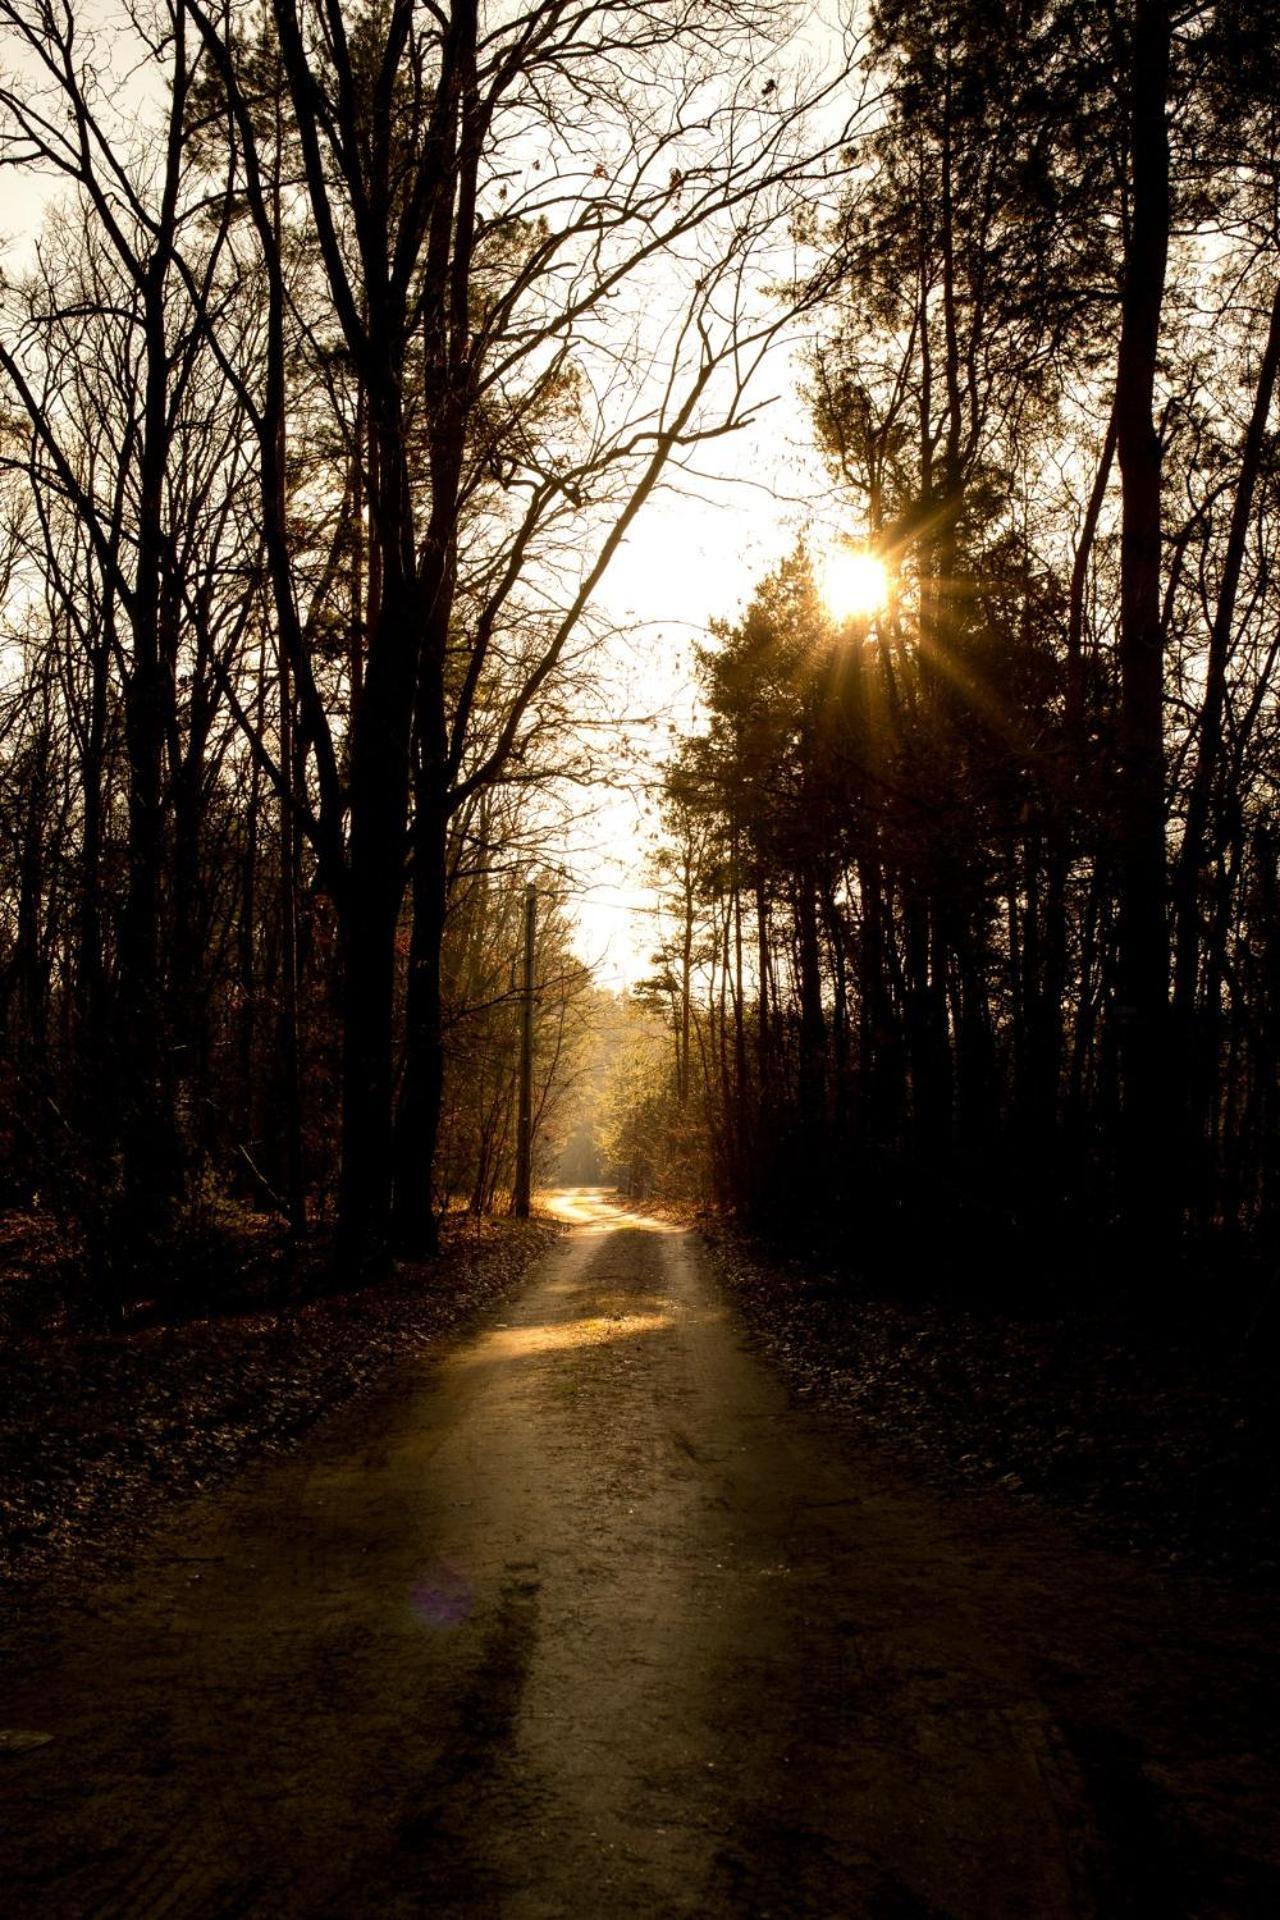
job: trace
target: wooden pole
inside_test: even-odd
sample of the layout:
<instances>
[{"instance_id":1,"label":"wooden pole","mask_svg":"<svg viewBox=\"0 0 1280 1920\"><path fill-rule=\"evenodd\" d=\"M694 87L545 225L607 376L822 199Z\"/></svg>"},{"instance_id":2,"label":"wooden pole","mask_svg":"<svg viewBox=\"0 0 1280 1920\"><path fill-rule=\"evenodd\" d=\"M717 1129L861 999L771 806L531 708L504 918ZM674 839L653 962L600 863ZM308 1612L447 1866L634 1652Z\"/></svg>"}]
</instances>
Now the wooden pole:
<instances>
[{"instance_id":1,"label":"wooden pole","mask_svg":"<svg viewBox=\"0 0 1280 1920\"><path fill-rule=\"evenodd\" d=\"M516 1218L528 1219L530 1211L532 1160L532 1079L536 894L531 882L526 889L524 924L524 958L516 1172L513 1211Z\"/></svg>"}]
</instances>

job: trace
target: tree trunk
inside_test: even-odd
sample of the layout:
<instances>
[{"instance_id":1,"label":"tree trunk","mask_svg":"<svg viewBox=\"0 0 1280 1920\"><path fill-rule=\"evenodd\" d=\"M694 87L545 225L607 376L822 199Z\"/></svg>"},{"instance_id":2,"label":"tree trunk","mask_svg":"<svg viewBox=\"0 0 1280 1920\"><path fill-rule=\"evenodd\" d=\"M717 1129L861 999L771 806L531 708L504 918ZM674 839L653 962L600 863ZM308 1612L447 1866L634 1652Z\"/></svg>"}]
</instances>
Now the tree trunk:
<instances>
[{"instance_id":1,"label":"tree trunk","mask_svg":"<svg viewBox=\"0 0 1280 1920\"><path fill-rule=\"evenodd\" d=\"M417 617L416 596L403 572L395 573L385 561L380 627L372 643L352 741L349 864L344 894L343 1065L342 1159L337 1252L340 1265L358 1278L377 1272L389 1260L391 1235L393 1056L396 938L403 895L410 764L410 722L415 684ZM380 515L381 527L398 529L396 463L388 458L384 439L382 482L393 494Z\"/></svg>"},{"instance_id":2,"label":"tree trunk","mask_svg":"<svg viewBox=\"0 0 1280 1920\"><path fill-rule=\"evenodd\" d=\"M153 1263L170 1235L179 1183L166 1010L162 990L161 957L162 876L166 863L164 751L173 688L161 657L160 631L163 554L163 495L167 446L167 362L164 309L164 255L150 266L144 292L145 371L144 436L140 465L138 551L131 615L132 658L123 700L128 771L129 844L127 893L119 941L120 1003L124 1044L121 1057L121 1135L123 1154L122 1238L127 1241L126 1260L139 1270Z\"/></svg>"},{"instance_id":3,"label":"tree trunk","mask_svg":"<svg viewBox=\"0 0 1280 1920\"><path fill-rule=\"evenodd\" d=\"M1236 606L1256 488L1262 464L1267 427L1280 368L1280 284L1275 293L1250 421L1245 437L1206 664L1205 690L1199 719L1197 752L1188 800L1185 830L1174 875L1173 891L1176 929L1174 985L1174 1004L1180 1036L1189 1024L1195 1003L1200 944L1199 872L1207 851L1206 836L1221 751L1227 675Z\"/></svg>"},{"instance_id":4,"label":"tree trunk","mask_svg":"<svg viewBox=\"0 0 1280 1920\"><path fill-rule=\"evenodd\" d=\"M434 752L419 744L420 767L416 778L413 841L412 923L406 1002L405 1063L396 1114L394 1226L398 1248L414 1257L427 1257L436 1251L438 1238L434 1207L433 1174L444 1082L441 961L448 902L447 863L447 803L443 788L443 756L441 746L443 683L437 673L434 727L428 722L420 689L420 726L428 725L436 740Z\"/></svg>"},{"instance_id":5,"label":"tree trunk","mask_svg":"<svg viewBox=\"0 0 1280 1920\"><path fill-rule=\"evenodd\" d=\"M1131 212L1125 267L1115 408L1122 491L1120 674L1121 684L1119 812L1119 1031L1121 1086L1121 1212L1140 1243L1161 1223L1163 1191L1167 1189L1165 1070L1168 961L1165 910L1165 829L1161 572L1161 450L1152 413L1171 214L1166 109L1171 33L1167 0L1137 0L1131 59Z\"/></svg>"}]
</instances>

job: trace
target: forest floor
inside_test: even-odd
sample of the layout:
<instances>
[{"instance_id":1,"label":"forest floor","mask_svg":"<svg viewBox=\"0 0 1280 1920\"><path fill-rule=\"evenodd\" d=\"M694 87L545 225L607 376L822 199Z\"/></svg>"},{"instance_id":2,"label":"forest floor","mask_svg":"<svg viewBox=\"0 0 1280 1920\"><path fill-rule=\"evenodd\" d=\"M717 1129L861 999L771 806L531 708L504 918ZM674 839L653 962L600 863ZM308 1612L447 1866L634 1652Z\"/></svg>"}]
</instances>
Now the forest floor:
<instances>
[{"instance_id":1,"label":"forest floor","mask_svg":"<svg viewBox=\"0 0 1280 1920\"><path fill-rule=\"evenodd\" d=\"M1270 1584L1280 1580L1280 1396L1276 1389L1276 1328L1265 1297L1226 1318L1208 1281L1180 1302L1171 1289L1154 1312L1132 1313L1113 1303L1045 1311L961 1307L944 1298L901 1298L903 1275L881 1289L865 1278L771 1255L745 1236L710 1225L705 1230L716 1272L800 1402L840 1413L860 1432L940 1488L982 1487L1027 1506L1043 1503L1069 1516L1092 1541L1158 1561Z\"/></svg>"},{"instance_id":2,"label":"forest floor","mask_svg":"<svg viewBox=\"0 0 1280 1920\"><path fill-rule=\"evenodd\" d=\"M1053 1517L980 1491L941 1494L887 1462L854 1422L784 1388L721 1286L696 1234L581 1192L561 1204L576 1229L530 1269L522 1289L427 1352L410 1352L291 1451L169 1510L125 1570L87 1572L74 1605L16 1609L0 1623L0 1879L13 1920L231 1920L231 1916L467 1920L1099 1920L1273 1920L1280 1907L1280 1696L1272 1597L1086 1545Z\"/></svg>"},{"instance_id":3,"label":"forest floor","mask_svg":"<svg viewBox=\"0 0 1280 1920\"><path fill-rule=\"evenodd\" d=\"M119 1333L87 1332L65 1310L76 1289L56 1232L48 1219L10 1216L0 1229L0 1582L12 1595L36 1589L46 1601L62 1585L76 1586L90 1563L98 1576L126 1565L141 1530L174 1504L224 1482L249 1461L289 1450L319 1416L381 1380L392 1361L433 1349L472 1317L513 1294L532 1263L564 1229L554 1221L481 1221L457 1213L444 1220L442 1256L428 1265L401 1264L387 1281L350 1294L317 1292L324 1256L317 1248L282 1304L267 1304L281 1292L280 1252L263 1225L243 1229L228 1250L229 1277L218 1312L173 1323L138 1324Z\"/></svg>"}]
</instances>

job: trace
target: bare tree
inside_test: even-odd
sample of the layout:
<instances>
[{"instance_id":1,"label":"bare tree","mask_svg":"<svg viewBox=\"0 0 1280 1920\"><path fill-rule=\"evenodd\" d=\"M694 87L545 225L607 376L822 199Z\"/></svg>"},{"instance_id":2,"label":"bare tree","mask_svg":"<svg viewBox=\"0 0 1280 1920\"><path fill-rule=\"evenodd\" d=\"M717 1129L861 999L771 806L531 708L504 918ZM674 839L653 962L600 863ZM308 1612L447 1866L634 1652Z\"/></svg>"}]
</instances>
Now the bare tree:
<instances>
[{"instance_id":1,"label":"bare tree","mask_svg":"<svg viewBox=\"0 0 1280 1920\"><path fill-rule=\"evenodd\" d=\"M400 0L380 14L346 18L336 7L277 5L271 25L300 157L284 231L276 218L249 71L229 15L195 1L193 12L224 89L274 314L266 385L255 405L262 450L264 517L282 645L295 677L320 801L306 821L344 924L342 1257L361 1266L386 1255L394 1195L398 1239L417 1250L433 1244L430 1175L441 1089L440 954L446 910L448 820L482 786L510 775L538 730L567 649L613 556L668 465L688 449L741 423L750 374L784 319L763 288L766 260L823 163L801 135L815 98L802 98L766 60L783 58L784 7L546 4L510 17L466 4L423 12ZM340 719L317 697L313 642L291 574L273 453L286 403L283 356L289 219L314 236L334 326L361 400L356 466L369 517L369 581L358 693ZM409 873L413 891L405 1061L394 1128L396 935Z\"/></svg>"},{"instance_id":2,"label":"bare tree","mask_svg":"<svg viewBox=\"0 0 1280 1920\"><path fill-rule=\"evenodd\" d=\"M178 727L176 671L184 593L171 513L186 402L200 362L198 308L183 295L183 272L206 290L217 276L221 229L208 223L187 150L187 119L196 61L181 0L133 23L158 99L152 139L130 139L128 113L116 102L112 31L85 29L74 7L5 0L0 23L18 66L0 87L0 162L56 174L73 184L88 236L87 281L68 293L48 270L6 287L7 311L0 335L0 369L32 425L33 455L83 524L98 576L101 623L92 636L100 676L108 648L120 663L130 819L127 899L119 933L118 1002L121 1033L116 1087L123 1166L121 1234L141 1259L165 1240L182 1182L173 1071L177 1034L162 959L162 900L174 842L169 830L173 791L165 766ZM111 429L86 464L77 414L66 407L67 386L79 379L77 321L88 332L99 317L115 325ZM87 992L96 977L90 907L83 932ZM87 827L90 871L97 831L91 799ZM100 686L94 726L102 725Z\"/></svg>"}]
</instances>

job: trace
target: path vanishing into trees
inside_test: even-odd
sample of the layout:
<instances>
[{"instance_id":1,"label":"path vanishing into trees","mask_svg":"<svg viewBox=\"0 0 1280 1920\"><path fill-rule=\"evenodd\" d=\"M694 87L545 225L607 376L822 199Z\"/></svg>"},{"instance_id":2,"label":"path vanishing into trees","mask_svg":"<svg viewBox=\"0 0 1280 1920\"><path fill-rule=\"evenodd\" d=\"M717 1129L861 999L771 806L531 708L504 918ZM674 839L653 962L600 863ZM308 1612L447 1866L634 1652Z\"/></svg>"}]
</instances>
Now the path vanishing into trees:
<instances>
[{"instance_id":1,"label":"path vanishing into trees","mask_svg":"<svg viewBox=\"0 0 1280 1920\"><path fill-rule=\"evenodd\" d=\"M94 1593L81 1612L50 1615L22 1669L10 1661L2 1723L50 1733L48 1745L0 1757L0 1874L12 1915L582 1916L904 1916L1239 1915L1280 1911L1274 1660L1266 1667L1270 1606L1089 1551L1051 1524L985 1500L945 1500L870 1459L853 1430L791 1406L702 1270L696 1236L579 1190L559 1202L576 1226L516 1302L436 1363L401 1369L383 1395L336 1415L290 1460L265 1463L184 1512L142 1551L132 1575Z\"/></svg>"}]
</instances>

